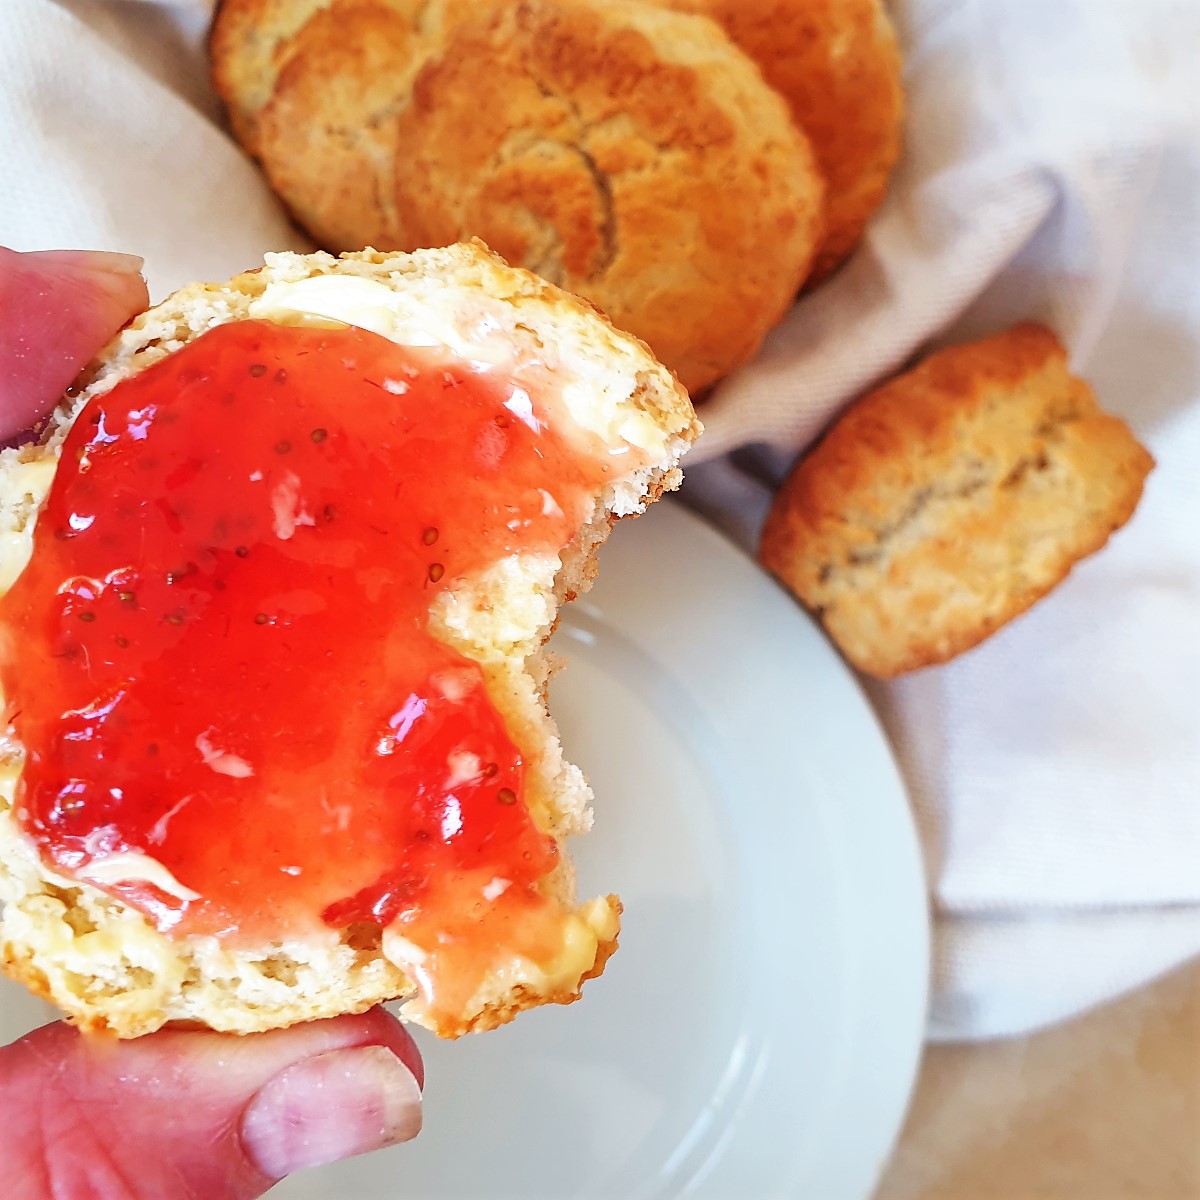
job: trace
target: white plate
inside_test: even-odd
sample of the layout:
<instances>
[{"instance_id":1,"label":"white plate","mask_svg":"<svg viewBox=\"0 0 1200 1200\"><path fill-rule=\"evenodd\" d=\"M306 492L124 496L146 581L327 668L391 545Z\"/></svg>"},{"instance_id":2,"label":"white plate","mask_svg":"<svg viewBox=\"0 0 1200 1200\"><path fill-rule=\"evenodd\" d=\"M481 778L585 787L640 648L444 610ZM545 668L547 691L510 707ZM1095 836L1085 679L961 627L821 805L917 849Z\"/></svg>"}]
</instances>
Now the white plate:
<instances>
[{"instance_id":1,"label":"white plate","mask_svg":"<svg viewBox=\"0 0 1200 1200\"><path fill-rule=\"evenodd\" d=\"M863 1200L871 1194L900 1126L919 1058L926 1004L929 944L923 873L905 795L879 726L849 673L798 607L731 545L678 506L661 504L646 518L622 526L602 553L600 578L590 595L569 608L555 643L571 665L553 684L552 701L569 755L587 771L597 795L595 829L576 851L583 894L619 891L627 908L619 953L577 1006L533 1012L498 1032L449 1044L421 1038L428 1070L425 1131L413 1144L290 1179L271 1194L293 1200L495 1198L803 1197L807 1200ZM2 1032L16 1035L7 991L0 994Z\"/></svg>"}]
</instances>

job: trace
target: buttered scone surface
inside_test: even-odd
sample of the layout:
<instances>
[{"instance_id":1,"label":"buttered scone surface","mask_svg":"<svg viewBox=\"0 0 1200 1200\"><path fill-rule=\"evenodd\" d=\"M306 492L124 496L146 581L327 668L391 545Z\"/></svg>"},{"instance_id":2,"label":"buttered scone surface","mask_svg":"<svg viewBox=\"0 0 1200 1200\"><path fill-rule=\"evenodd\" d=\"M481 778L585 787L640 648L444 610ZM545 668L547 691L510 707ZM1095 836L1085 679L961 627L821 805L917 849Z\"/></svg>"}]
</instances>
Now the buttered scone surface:
<instances>
[{"instance_id":1,"label":"buttered scone surface","mask_svg":"<svg viewBox=\"0 0 1200 1200\"><path fill-rule=\"evenodd\" d=\"M4 939L7 965L82 1022L135 1034L185 1016L231 1030L268 1027L416 992L407 1014L445 1035L492 1026L531 1004L574 998L615 946L620 907L613 896L577 905L561 839L588 826L588 790L563 757L541 698L545 675L536 658L562 594L585 585L573 575L613 520L673 483L673 462L696 431L686 401L648 354L578 306L469 246L415 258L365 255L348 262L280 255L265 271L146 315L45 447L7 453L9 480L27 476L37 523L12 535L28 561L0 602L0 674L9 726Z\"/></svg>"}]
</instances>

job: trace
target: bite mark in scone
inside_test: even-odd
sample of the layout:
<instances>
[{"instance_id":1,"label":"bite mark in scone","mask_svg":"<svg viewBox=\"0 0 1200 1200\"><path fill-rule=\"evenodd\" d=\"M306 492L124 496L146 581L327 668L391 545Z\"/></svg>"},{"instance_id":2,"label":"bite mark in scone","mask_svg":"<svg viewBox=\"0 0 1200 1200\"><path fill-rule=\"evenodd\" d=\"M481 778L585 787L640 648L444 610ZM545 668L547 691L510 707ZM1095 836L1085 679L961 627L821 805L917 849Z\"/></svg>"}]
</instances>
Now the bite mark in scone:
<instances>
[{"instance_id":1,"label":"bite mark in scone","mask_svg":"<svg viewBox=\"0 0 1200 1200\"><path fill-rule=\"evenodd\" d=\"M1089 386L1069 371L1065 351L1051 330L1027 323L987 339L942 350L854 403L792 472L774 501L762 535L760 558L819 618L851 664L884 678L945 661L972 647L1034 604L1063 580L1077 561L1096 551L1132 516L1154 461L1122 421L1101 411Z\"/></svg>"},{"instance_id":2,"label":"bite mark in scone","mask_svg":"<svg viewBox=\"0 0 1200 1200\"><path fill-rule=\"evenodd\" d=\"M0 601L0 673L9 728L0 756L0 938L6 967L84 1026L135 1036L177 1019L244 1033L410 997L405 1014L445 1036L493 1027L533 1004L573 1001L614 950L621 906L614 896L578 903L563 839L588 828L590 791L564 757L546 707L543 648L562 600L588 586L591 554L617 517L634 514L678 479L677 460L699 431L685 394L643 347L575 300L469 244L411 255L271 255L264 270L180 292L123 331L38 443L0 454L0 500L7 592Z\"/></svg>"}]
</instances>

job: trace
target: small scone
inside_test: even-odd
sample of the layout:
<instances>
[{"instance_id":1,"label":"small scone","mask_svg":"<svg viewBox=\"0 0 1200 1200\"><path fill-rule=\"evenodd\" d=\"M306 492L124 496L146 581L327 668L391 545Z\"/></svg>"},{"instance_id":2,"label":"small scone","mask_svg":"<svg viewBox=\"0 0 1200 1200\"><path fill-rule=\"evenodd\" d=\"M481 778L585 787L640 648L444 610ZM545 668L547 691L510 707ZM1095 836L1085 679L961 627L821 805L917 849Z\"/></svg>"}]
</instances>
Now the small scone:
<instances>
[{"instance_id":1,"label":"small scone","mask_svg":"<svg viewBox=\"0 0 1200 1200\"><path fill-rule=\"evenodd\" d=\"M944 350L857 401L786 480L765 523L760 560L815 613L852 665L884 679L949 659L980 642L1053 589L1080 559L1098 550L1133 514L1154 461L1122 421L1101 411L1088 384L1070 374L1065 351L1052 332L1036 324L1023 324L989 339Z\"/></svg>"},{"instance_id":2,"label":"small scone","mask_svg":"<svg viewBox=\"0 0 1200 1200\"><path fill-rule=\"evenodd\" d=\"M856 246L867 222L884 200L890 174L900 154L903 111L902 64L896 37L882 0L655 0L669 8L706 15L720 23L732 40L759 64L765 78L788 101L794 121L807 135L827 185L823 237L807 284L815 284L830 274Z\"/></svg>"},{"instance_id":3,"label":"small scone","mask_svg":"<svg viewBox=\"0 0 1200 1200\"><path fill-rule=\"evenodd\" d=\"M402 0L298 0L282 17L278 0L224 0L212 36L214 78L237 132L299 221L331 250L374 245L408 250L479 235L500 253L597 305L616 325L642 338L690 390L703 389L752 356L806 277L821 233L823 182L807 141L755 66L712 21L629 0L548 0L406 3Z\"/></svg>"},{"instance_id":4,"label":"small scone","mask_svg":"<svg viewBox=\"0 0 1200 1200\"><path fill-rule=\"evenodd\" d=\"M0 671L7 728L0 739L0 946L5 969L86 1028L134 1037L179 1020L243 1034L409 998L402 1014L446 1037L489 1029L540 1003L570 1003L615 949L621 905L613 896L577 903L565 839L590 827L590 789L564 755L546 705L549 636L561 604L589 586L593 553L615 523L679 483L678 460L700 431L686 393L645 348L578 301L471 243L413 254L269 255L263 269L180 291L124 329L62 402L35 443L0 451Z\"/></svg>"}]
</instances>

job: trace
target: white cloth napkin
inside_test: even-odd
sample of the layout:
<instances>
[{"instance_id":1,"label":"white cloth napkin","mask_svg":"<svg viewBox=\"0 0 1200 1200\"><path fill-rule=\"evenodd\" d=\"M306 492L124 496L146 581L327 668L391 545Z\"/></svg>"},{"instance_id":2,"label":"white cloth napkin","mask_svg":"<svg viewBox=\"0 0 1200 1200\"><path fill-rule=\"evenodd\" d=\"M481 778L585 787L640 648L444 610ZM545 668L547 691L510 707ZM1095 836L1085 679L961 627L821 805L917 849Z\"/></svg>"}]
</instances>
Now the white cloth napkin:
<instances>
[{"instance_id":1,"label":"white cloth napkin","mask_svg":"<svg viewBox=\"0 0 1200 1200\"><path fill-rule=\"evenodd\" d=\"M754 362L721 387L702 411L709 431L695 454L685 495L749 547L776 479L845 401L929 345L976 336L1030 316L1054 326L1107 407L1129 421L1160 462L1133 523L1032 612L956 663L868 689L895 744L923 830L937 915L933 1037L983 1037L1014 1033L1062 1018L1137 985L1200 952L1200 483L1193 465L1200 457L1200 103L1194 72L1200 9L1194 0L906 0L893 6L907 51L909 110L905 156L888 203L859 254L837 277L799 303ZM200 51L203 0L165 9L140 0L5 0L0 7L0 242L21 249L71 245L143 253L153 297L194 278L223 278L282 246L304 247L249 165L218 128Z\"/></svg>"}]
</instances>

